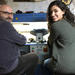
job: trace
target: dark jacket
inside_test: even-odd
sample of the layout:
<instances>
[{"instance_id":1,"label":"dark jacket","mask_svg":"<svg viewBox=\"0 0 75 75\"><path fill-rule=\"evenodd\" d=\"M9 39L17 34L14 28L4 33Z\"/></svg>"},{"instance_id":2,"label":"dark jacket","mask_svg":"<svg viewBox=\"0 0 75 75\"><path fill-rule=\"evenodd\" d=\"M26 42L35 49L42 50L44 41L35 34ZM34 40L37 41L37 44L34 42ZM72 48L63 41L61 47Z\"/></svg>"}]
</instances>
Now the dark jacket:
<instances>
[{"instance_id":1,"label":"dark jacket","mask_svg":"<svg viewBox=\"0 0 75 75\"><path fill-rule=\"evenodd\" d=\"M75 73L75 28L73 27L72 26L70 23L65 20L61 20L61 21L56 22L52 24L51 29L52 33L51 31L51 35L50 35L52 39L51 38L52 48L53 46L52 51L52 55L56 61L56 68L55 66L54 71L64 73Z\"/></svg>"},{"instance_id":2,"label":"dark jacket","mask_svg":"<svg viewBox=\"0 0 75 75\"><path fill-rule=\"evenodd\" d=\"M19 52L18 51L19 46L21 46L25 44L26 42L26 38L22 35L21 35L16 31L12 25L12 24L9 23L5 21L1 20L0 21L0 74L11 72L17 65L18 63Z\"/></svg>"}]
</instances>

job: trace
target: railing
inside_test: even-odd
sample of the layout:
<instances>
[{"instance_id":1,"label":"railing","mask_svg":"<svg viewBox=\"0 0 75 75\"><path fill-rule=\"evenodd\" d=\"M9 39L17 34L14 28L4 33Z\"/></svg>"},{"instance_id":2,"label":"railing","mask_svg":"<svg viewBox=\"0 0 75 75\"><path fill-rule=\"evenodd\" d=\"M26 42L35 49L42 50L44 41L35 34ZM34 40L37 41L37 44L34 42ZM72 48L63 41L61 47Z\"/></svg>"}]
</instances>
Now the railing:
<instances>
[{"instance_id":1,"label":"railing","mask_svg":"<svg viewBox=\"0 0 75 75\"><path fill-rule=\"evenodd\" d=\"M46 14L47 13L24 13L20 14L14 14L14 17L13 22L40 22L47 21Z\"/></svg>"}]
</instances>

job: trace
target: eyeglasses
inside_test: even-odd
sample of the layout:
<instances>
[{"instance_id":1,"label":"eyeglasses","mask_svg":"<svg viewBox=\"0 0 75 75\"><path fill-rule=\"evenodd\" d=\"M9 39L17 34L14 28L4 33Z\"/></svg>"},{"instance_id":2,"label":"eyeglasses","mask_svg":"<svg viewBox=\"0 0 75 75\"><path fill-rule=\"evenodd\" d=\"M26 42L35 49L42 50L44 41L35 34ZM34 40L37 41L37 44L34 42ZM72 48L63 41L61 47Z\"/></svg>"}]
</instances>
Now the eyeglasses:
<instances>
[{"instance_id":1,"label":"eyeglasses","mask_svg":"<svg viewBox=\"0 0 75 75\"><path fill-rule=\"evenodd\" d=\"M0 11L1 12L8 15L13 15L13 13L11 13L4 11Z\"/></svg>"}]
</instances>

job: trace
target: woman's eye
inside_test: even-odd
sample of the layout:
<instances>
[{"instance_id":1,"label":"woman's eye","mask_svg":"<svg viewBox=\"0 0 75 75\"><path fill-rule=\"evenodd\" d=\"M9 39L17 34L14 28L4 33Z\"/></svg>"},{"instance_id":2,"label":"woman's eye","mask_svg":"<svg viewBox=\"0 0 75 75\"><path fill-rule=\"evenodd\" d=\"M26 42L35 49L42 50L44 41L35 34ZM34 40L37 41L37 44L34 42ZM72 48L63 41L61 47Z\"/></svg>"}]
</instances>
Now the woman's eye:
<instances>
[{"instance_id":1,"label":"woman's eye","mask_svg":"<svg viewBox=\"0 0 75 75\"><path fill-rule=\"evenodd\" d=\"M56 10L54 10L54 12L59 12Z\"/></svg>"}]
</instances>

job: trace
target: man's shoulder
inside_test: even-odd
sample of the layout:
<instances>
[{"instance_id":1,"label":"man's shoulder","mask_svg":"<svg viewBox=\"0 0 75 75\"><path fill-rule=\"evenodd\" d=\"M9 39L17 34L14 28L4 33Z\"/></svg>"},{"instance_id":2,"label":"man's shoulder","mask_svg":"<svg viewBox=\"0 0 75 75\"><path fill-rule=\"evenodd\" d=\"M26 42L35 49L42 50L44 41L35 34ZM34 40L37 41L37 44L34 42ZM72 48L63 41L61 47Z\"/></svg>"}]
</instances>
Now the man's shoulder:
<instances>
[{"instance_id":1,"label":"man's shoulder","mask_svg":"<svg viewBox=\"0 0 75 75\"><path fill-rule=\"evenodd\" d=\"M1 18L0 19L0 23L5 22L7 22Z\"/></svg>"},{"instance_id":2,"label":"man's shoulder","mask_svg":"<svg viewBox=\"0 0 75 75\"><path fill-rule=\"evenodd\" d=\"M11 24L5 20L0 18L0 25L3 24Z\"/></svg>"}]
</instances>

